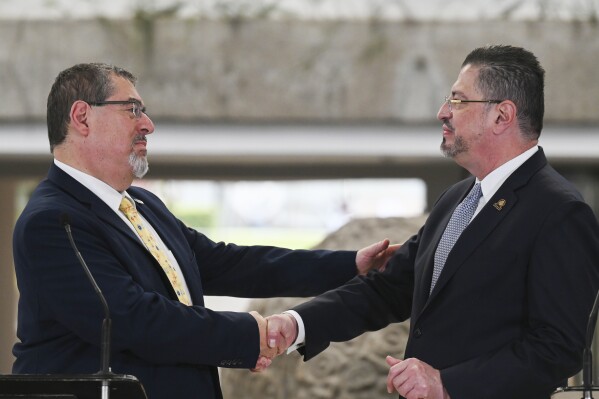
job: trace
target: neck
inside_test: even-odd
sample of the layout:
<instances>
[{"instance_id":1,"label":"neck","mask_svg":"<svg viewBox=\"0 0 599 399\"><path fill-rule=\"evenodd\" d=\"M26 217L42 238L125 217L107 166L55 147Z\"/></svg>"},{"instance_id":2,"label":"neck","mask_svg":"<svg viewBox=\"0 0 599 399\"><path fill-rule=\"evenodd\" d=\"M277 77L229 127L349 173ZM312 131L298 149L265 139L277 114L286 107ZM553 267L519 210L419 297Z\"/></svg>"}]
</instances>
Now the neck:
<instances>
[{"instance_id":1,"label":"neck","mask_svg":"<svg viewBox=\"0 0 599 399\"><path fill-rule=\"evenodd\" d=\"M55 150L54 155L55 159L79 171L102 181L117 191L122 192L126 190L133 182L133 176L130 172L126 177L121 173L103 168L98 168L85 162L79 162L76 158L65 156L65 154Z\"/></svg>"},{"instance_id":2,"label":"neck","mask_svg":"<svg viewBox=\"0 0 599 399\"><path fill-rule=\"evenodd\" d=\"M515 158L531 148L538 144L537 140L522 143L504 144L496 144L493 149L481 152L481 156L476 158L472 158L468 160L455 159L456 163L463 167L480 180L482 180L489 174L507 162Z\"/></svg>"}]
</instances>

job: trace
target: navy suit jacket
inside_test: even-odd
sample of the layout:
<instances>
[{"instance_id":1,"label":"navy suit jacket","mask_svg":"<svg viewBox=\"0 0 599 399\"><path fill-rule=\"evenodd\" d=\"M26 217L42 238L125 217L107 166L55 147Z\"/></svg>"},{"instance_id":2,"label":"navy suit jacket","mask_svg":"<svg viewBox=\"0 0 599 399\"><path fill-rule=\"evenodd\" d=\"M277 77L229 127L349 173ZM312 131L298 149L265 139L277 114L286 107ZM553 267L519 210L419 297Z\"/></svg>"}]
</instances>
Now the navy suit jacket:
<instances>
[{"instance_id":1,"label":"navy suit jacket","mask_svg":"<svg viewBox=\"0 0 599 399\"><path fill-rule=\"evenodd\" d=\"M354 279L347 284L296 308L305 323L306 335L303 352L307 360L325 349L331 341L346 341L366 331L381 329L389 323L411 319L411 330L404 357L415 357L440 370L442 381L451 397L457 399L547 399L553 390L581 368L587 320L599 285L599 228L595 215L573 186L548 165L542 148L510 176L464 231L451 251L438 281L429 296L436 247L453 211L473 186L474 178L469 178L449 188L435 204L424 226L396 252L385 272Z\"/></svg>"},{"instance_id":2,"label":"navy suit jacket","mask_svg":"<svg viewBox=\"0 0 599 399\"><path fill-rule=\"evenodd\" d=\"M14 373L94 373L100 370L100 338L103 315L101 304L71 248L60 218L64 212L70 216L75 242L107 300L112 320L112 342L111 365L113 372L134 375L141 380L150 399L185 398L222 398L216 367L253 368L259 353L259 332L254 318L247 313L213 311L204 307L203 295L225 295L242 297L311 296L339 285L356 275L355 251L297 251L261 246L246 247L216 243L180 222L156 196L141 188L129 187L128 192L137 202L137 209L152 225L176 258L188 285L194 306L186 306L180 303L160 266L130 229L104 202L58 167L52 165L48 177L36 188L15 227L13 240L15 266L18 286L20 292L17 335L21 341L14 346Z\"/></svg>"}]
</instances>

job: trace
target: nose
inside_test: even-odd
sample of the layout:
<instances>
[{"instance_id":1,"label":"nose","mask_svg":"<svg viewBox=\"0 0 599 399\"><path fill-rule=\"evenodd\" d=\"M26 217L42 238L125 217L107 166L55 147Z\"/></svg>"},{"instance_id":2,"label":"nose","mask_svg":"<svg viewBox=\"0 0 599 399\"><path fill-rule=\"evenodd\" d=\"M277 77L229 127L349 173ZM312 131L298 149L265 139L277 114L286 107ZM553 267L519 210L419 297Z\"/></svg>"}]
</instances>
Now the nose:
<instances>
[{"instance_id":1,"label":"nose","mask_svg":"<svg viewBox=\"0 0 599 399\"><path fill-rule=\"evenodd\" d=\"M445 120L450 119L452 116L452 112L449 107L449 105L447 102L443 102L437 114L437 119L442 121Z\"/></svg>"},{"instance_id":2,"label":"nose","mask_svg":"<svg viewBox=\"0 0 599 399\"><path fill-rule=\"evenodd\" d=\"M139 120L139 127L142 134L146 135L151 134L153 133L155 128L154 124L148 115L142 112L142 116Z\"/></svg>"}]
</instances>

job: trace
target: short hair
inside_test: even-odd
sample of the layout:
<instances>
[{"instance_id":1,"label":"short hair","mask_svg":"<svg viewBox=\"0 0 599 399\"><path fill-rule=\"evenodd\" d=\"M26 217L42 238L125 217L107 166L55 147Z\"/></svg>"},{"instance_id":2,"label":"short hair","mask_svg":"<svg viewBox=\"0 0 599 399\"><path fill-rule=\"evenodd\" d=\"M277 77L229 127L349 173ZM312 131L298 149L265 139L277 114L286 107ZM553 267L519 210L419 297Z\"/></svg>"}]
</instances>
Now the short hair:
<instances>
[{"instance_id":1,"label":"short hair","mask_svg":"<svg viewBox=\"0 0 599 399\"><path fill-rule=\"evenodd\" d=\"M543 125L544 107L544 71L535 55L531 52L519 47L515 47L507 45L490 45L474 49L465 59L462 66L471 65L479 68L479 74L477 84L478 88L488 99L511 100L517 106L517 117L519 125L524 137L535 141L540 136Z\"/></svg>"},{"instance_id":2,"label":"short hair","mask_svg":"<svg viewBox=\"0 0 599 399\"><path fill-rule=\"evenodd\" d=\"M118 76L126 79L135 85L137 78L131 73L120 67L102 63L81 63L73 66L59 73L54 82L48 96L47 107L47 123L50 151L53 152L55 147L63 142L67 135L67 128L70 121L70 112L72 105L75 101L98 102L103 101L113 93L114 87L111 76Z\"/></svg>"}]
</instances>

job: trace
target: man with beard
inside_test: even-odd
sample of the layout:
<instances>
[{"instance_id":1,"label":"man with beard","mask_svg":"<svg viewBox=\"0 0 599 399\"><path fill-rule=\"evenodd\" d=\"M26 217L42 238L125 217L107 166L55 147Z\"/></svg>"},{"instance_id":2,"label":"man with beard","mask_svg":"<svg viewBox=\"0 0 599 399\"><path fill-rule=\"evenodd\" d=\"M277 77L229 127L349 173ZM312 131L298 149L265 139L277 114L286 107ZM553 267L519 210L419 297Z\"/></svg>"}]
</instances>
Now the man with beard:
<instances>
[{"instance_id":1,"label":"man with beard","mask_svg":"<svg viewBox=\"0 0 599 399\"><path fill-rule=\"evenodd\" d=\"M388 368L387 389L409 399L548 399L552 391L581 368L587 320L599 285L599 227L596 217L576 189L550 166L538 141L542 129L544 108L544 71L535 56L522 48L498 45L474 49L465 59L458 77L437 116L443 125L442 152L474 175L447 189L435 203L424 226L397 251L384 272L357 277L344 286L329 292L286 313L268 318L269 345L281 352L291 344L299 345L306 361L326 349L329 343L349 340L365 332L380 329L392 323L411 319L410 333L403 360L387 357Z\"/></svg>"},{"instance_id":2,"label":"man with beard","mask_svg":"<svg viewBox=\"0 0 599 399\"><path fill-rule=\"evenodd\" d=\"M191 398L221 398L217 367L262 369L274 354L266 345L266 321L256 312L216 312L204 307L203 294L244 297L311 296L328 290L374 267L383 267L394 248L385 240L358 251L298 251L262 246L245 247L215 242L180 222L156 196L144 189L131 186L134 177L141 178L148 170L146 136L154 132L154 126L135 87L136 78L126 70L105 64L78 64L60 73L51 88L47 106L48 135L54 160L47 177L35 190L16 224L13 238L15 269L20 293L17 334L20 340L12 349L16 359L13 369L15 373L40 374L94 373L100 369L100 328L104 316L101 304L78 261L61 222L69 218L75 241L106 299L112 318L112 339L111 366L114 373L134 375L141 380L150 399Z\"/></svg>"}]
</instances>

